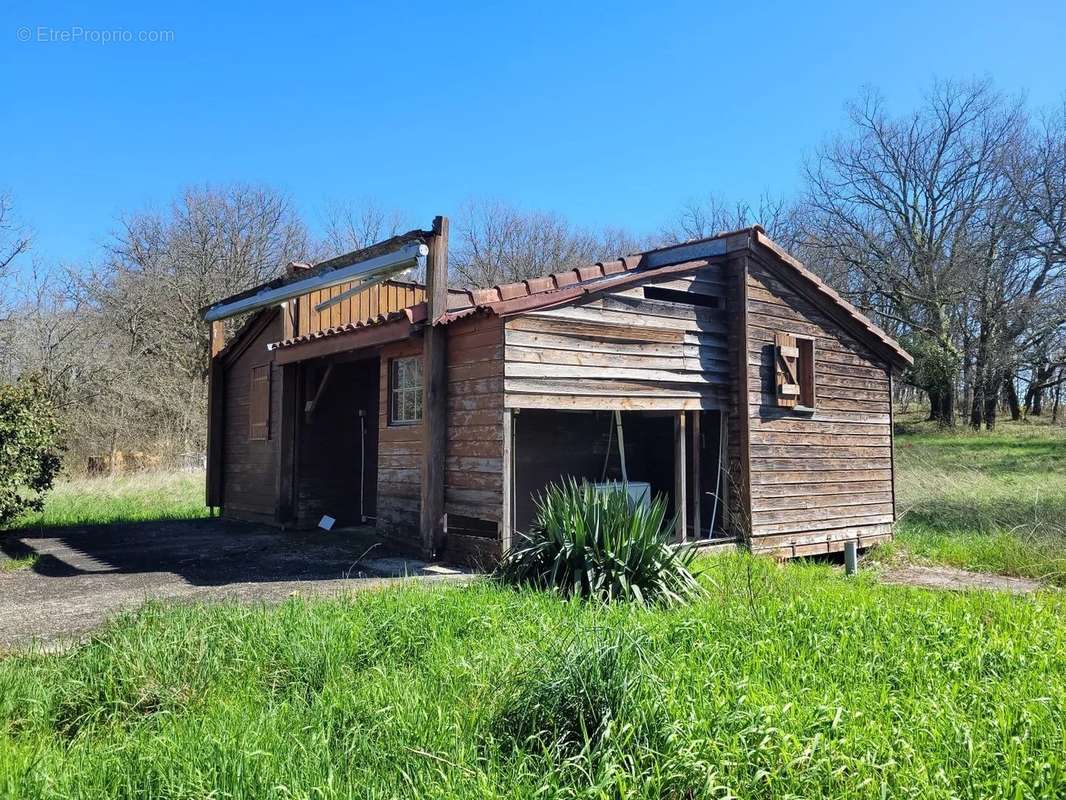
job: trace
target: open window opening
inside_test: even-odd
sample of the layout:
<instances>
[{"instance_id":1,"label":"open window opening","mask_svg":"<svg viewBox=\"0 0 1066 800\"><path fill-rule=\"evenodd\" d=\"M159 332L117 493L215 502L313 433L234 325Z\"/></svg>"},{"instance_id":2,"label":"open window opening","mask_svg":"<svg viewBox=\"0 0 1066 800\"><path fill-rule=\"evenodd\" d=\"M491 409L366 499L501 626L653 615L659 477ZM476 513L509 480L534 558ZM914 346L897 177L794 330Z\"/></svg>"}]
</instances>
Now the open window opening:
<instances>
[{"instance_id":1,"label":"open window opening","mask_svg":"<svg viewBox=\"0 0 1066 800\"><path fill-rule=\"evenodd\" d=\"M654 286L645 286L644 291L645 298L651 300L660 300L716 309L721 307L720 298L716 296L699 292L693 292Z\"/></svg>"},{"instance_id":2,"label":"open window opening","mask_svg":"<svg viewBox=\"0 0 1066 800\"><path fill-rule=\"evenodd\" d=\"M682 412L670 411L569 411L524 409L513 414L512 451L512 527L517 532L529 531L536 514L536 501L550 485L572 478L602 485L625 485L634 502L649 502L658 495L666 497L668 519L677 512L679 495L683 500L683 514L679 534L683 529L685 539L707 539L723 537L728 524L726 517L728 482L725 472L726 452L722 414L716 410Z\"/></svg>"}]
</instances>

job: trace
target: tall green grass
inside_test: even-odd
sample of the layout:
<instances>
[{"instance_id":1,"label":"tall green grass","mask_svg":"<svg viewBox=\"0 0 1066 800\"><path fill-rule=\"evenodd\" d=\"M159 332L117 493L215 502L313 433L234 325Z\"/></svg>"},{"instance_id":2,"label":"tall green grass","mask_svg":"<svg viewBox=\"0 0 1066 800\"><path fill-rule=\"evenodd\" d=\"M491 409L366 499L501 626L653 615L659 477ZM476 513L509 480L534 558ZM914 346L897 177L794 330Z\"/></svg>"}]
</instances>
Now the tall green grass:
<instances>
[{"instance_id":1,"label":"tall green grass","mask_svg":"<svg viewBox=\"0 0 1066 800\"><path fill-rule=\"evenodd\" d=\"M1043 425L1001 423L995 432L936 432L913 422L905 422L896 436L898 523L896 550L918 558L971 569L1044 579L1066 587L1066 428Z\"/></svg>"},{"instance_id":2,"label":"tall green grass","mask_svg":"<svg viewBox=\"0 0 1066 800\"><path fill-rule=\"evenodd\" d=\"M112 477L84 478L71 478L59 481L53 491L48 494L43 511L25 516L12 525L13 529L41 528L122 523L169 519L194 519L208 516L204 501L204 475L202 471L152 471Z\"/></svg>"},{"instance_id":3,"label":"tall green grass","mask_svg":"<svg viewBox=\"0 0 1066 800\"><path fill-rule=\"evenodd\" d=\"M7 797L142 798L842 797L1005 798L1062 797L1066 791L1066 608L1059 593L1023 598L986 593L944 594L881 586L868 574L849 580L825 566L787 566L737 555L706 562L709 599L668 610L588 603L483 583L462 587L407 587L329 601L292 600L279 607L150 607L111 625L86 645L61 655L21 654L0 661L0 795Z\"/></svg>"}]
</instances>

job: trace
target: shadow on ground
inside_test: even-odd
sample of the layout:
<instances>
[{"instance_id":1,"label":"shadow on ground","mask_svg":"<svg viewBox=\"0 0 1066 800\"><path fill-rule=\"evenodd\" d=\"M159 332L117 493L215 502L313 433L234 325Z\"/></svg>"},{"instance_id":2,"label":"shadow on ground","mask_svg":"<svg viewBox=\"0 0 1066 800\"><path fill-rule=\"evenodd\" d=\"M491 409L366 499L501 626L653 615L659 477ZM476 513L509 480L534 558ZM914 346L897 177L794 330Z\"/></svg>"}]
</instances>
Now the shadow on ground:
<instances>
[{"instance_id":1,"label":"shadow on ground","mask_svg":"<svg viewBox=\"0 0 1066 800\"><path fill-rule=\"evenodd\" d=\"M267 527L216 519L199 519L53 528L37 531L21 530L0 535L0 550L11 559L38 556L32 570L41 577L58 578L85 575L170 573L196 586L215 586L239 582L339 579L371 574L380 577L416 573L426 566L424 562L408 559L376 542L372 529L286 532Z\"/></svg>"},{"instance_id":2,"label":"shadow on ground","mask_svg":"<svg viewBox=\"0 0 1066 800\"><path fill-rule=\"evenodd\" d=\"M134 608L149 599L201 602L232 600L245 602L272 601L299 594L333 594L377 586L393 578L449 579L462 576L461 571L405 557L379 543L371 528L334 531L281 531L274 528L215 519L194 519L0 532L0 558L24 559L37 555L31 566L10 572L0 572L0 648L34 638L51 639L80 634L96 626L118 611Z\"/></svg>"}]
</instances>

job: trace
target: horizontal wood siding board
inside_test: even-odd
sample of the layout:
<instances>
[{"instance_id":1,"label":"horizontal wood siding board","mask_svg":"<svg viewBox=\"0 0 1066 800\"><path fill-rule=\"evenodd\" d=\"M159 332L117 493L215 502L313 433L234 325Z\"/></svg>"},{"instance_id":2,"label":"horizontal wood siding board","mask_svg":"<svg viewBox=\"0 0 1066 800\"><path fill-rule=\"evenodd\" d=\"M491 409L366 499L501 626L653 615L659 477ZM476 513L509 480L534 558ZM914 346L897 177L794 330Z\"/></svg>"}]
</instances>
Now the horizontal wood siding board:
<instances>
[{"instance_id":1,"label":"horizontal wood siding board","mask_svg":"<svg viewBox=\"0 0 1066 800\"><path fill-rule=\"evenodd\" d=\"M637 398L626 396L561 396L537 393L530 394L508 393L506 402L509 407L519 409L548 409L577 411L581 410L658 411L667 411L713 409L721 408L726 398L709 394L695 398L647 397Z\"/></svg>"},{"instance_id":2,"label":"horizontal wood siding board","mask_svg":"<svg viewBox=\"0 0 1066 800\"><path fill-rule=\"evenodd\" d=\"M873 504L883 504L886 489L877 482L870 483L878 488L868 492L820 493L816 491L810 491L773 497L760 497L753 492L752 508L759 511L778 511L798 509L814 509L830 507L861 507Z\"/></svg>"},{"instance_id":3,"label":"horizontal wood siding board","mask_svg":"<svg viewBox=\"0 0 1066 800\"><path fill-rule=\"evenodd\" d=\"M248 340L223 360L222 459L222 488L225 514L235 518L238 512L246 517L273 521L275 509L275 488L277 432L281 408L280 392L270 391L266 438L251 439L251 387L253 370L264 367L273 373L268 383L275 387L280 385L276 366L266 348L267 344L278 339L282 328L280 315L275 314L248 331Z\"/></svg>"},{"instance_id":4,"label":"horizontal wood siding board","mask_svg":"<svg viewBox=\"0 0 1066 800\"><path fill-rule=\"evenodd\" d=\"M446 514L477 520L498 526L501 517L503 470L503 412L504 326L500 319L493 317L462 320L448 326L448 390L447 407L448 425L444 507ZM499 555L499 541L495 538L467 536L450 524L444 550L444 557L455 562L473 564L478 560L489 559L492 564Z\"/></svg>"},{"instance_id":5,"label":"horizontal wood siding board","mask_svg":"<svg viewBox=\"0 0 1066 800\"><path fill-rule=\"evenodd\" d=\"M787 556L826 551L845 540L890 535L892 521L890 396L887 366L871 349L802 296L783 285L759 259L751 259L747 283L747 346L752 542L752 550L786 552ZM779 407L772 383L774 374L773 345L778 334L814 337L815 413L797 412Z\"/></svg>"}]
</instances>

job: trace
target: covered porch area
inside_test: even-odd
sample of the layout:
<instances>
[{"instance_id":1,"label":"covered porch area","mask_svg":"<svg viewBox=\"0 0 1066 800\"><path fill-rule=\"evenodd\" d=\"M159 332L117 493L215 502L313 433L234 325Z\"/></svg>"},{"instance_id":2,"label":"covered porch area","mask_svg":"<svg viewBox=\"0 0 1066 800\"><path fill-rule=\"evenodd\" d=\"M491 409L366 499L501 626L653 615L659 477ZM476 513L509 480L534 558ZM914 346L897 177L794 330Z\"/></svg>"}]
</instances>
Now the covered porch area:
<instances>
[{"instance_id":1,"label":"covered porch area","mask_svg":"<svg viewBox=\"0 0 1066 800\"><path fill-rule=\"evenodd\" d=\"M636 502L647 503L660 496L667 502L667 516L675 520L674 540L681 542L698 542L708 545L732 543L729 514L730 483L727 464L727 429L723 412L716 408L692 410L578 410L515 408L505 410L505 443L508 492L506 513L512 534L528 530L536 515L536 502L550 484L572 479L606 487L625 486Z\"/></svg>"}]
</instances>

